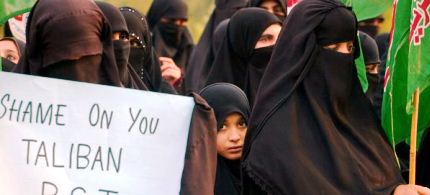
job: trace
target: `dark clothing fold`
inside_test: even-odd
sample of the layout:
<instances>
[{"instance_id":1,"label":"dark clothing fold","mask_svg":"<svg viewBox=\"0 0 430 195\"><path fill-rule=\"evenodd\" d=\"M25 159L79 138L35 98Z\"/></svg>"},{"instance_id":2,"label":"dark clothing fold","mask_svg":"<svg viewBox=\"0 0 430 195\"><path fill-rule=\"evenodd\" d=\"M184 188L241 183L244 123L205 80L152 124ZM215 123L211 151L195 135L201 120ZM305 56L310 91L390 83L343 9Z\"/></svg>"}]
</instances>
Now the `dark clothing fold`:
<instances>
[{"instance_id":1,"label":"dark clothing fold","mask_svg":"<svg viewBox=\"0 0 430 195\"><path fill-rule=\"evenodd\" d=\"M216 140L217 132L215 116L213 110L199 94L192 93L191 96L193 96L196 104L193 113L188 140L185 158L185 163L181 183L181 188L180 195L213 195L216 175L217 157Z\"/></svg>"},{"instance_id":2,"label":"dark clothing fold","mask_svg":"<svg viewBox=\"0 0 430 195\"><path fill-rule=\"evenodd\" d=\"M198 43L191 54L184 80L185 87L187 92L197 91L201 90L204 86L206 81L206 77L210 68L212 64L213 56L212 43L213 43L214 35L216 29L221 22L229 18L238 10L246 6L248 0L215 0L215 8L212 13L209 19ZM212 60L209 60L210 57Z\"/></svg>"}]
</instances>

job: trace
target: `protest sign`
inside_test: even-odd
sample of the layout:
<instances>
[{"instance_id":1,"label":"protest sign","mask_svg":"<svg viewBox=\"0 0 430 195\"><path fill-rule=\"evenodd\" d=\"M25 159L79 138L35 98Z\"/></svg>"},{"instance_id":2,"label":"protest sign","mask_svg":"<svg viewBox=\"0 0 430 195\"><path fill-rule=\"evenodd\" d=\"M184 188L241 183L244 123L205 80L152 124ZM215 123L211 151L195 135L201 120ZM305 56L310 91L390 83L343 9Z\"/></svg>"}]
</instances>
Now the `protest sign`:
<instances>
[{"instance_id":1,"label":"protest sign","mask_svg":"<svg viewBox=\"0 0 430 195\"><path fill-rule=\"evenodd\" d=\"M63 194L125 194L166 195L179 193L189 129L194 102L191 98L77 82L0 72L0 194L40 194L44 195Z\"/></svg>"}]
</instances>

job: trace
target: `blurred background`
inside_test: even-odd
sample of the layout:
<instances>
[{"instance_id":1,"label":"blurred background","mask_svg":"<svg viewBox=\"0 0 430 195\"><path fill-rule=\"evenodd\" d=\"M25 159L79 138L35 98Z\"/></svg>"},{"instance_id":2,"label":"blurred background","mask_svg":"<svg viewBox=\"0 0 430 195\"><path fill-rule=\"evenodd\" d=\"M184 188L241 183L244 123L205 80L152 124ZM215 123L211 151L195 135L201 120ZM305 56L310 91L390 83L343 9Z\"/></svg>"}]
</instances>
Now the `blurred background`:
<instances>
[{"instance_id":1,"label":"blurred background","mask_svg":"<svg viewBox=\"0 0 430 195\"><path fill-rule=\"evenodd\" d=\"M214 8L214 0L184 0L188 5L188 12L190 16L188 23L189 28L192 34L194 42L197 42L204 28L206 23L209 18L211 13ZM104 1L109 2L119 7L122 6L127 6L132 7L138 9L141 13L146 14L153 0L106 0ZM3 37L3 28L4 27L0 26L0 37Z\"/></svg>"}]
</instances>

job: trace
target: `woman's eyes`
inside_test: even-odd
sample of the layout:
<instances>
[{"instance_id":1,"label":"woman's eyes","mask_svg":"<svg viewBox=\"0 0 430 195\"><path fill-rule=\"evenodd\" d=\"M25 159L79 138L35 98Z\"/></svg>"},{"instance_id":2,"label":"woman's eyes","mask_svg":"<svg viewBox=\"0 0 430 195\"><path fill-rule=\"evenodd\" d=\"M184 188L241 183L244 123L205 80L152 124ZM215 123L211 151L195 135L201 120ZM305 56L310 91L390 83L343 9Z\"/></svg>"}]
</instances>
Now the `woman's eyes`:
<instances>
[{"instance_id":1,"label":"woman's eyes","mask_svg":"<svg viewBox=\"0 0 430 195\"><path fill-rule=\"evenodd\" d=\"M271 41L273 37L269 35L264 35L258 40L262 42L267 42Z\"/></svg>"},{"instance_id":2,"label":"woman's eyes","mask_svg":"<svg viewBox=\"0 0 430 195\"><path fill-rule=\"evenodd\" d=\"M352 43L351 45L348 45L348 50L351 54L354 50L354 47Z\"/></svg>"},{"instance_id":3,"label":"woman's eyes","mask_svg":"<svg viewBox=\"0 0 430 195\"><path fill-rule=\"evenodd\" d=\"M129 40L129 35L126 33L121 33L119 38L121 39L119 40L124 40L125 41Z\"/></svg>"},{"instance_id":4,"label":"woman's eyes","mask_svg":"<svg viewBox=\"0 0 430 195\"><path fill-rule=\"evenodd\" d=\"M14 61L18 59L18 57L16 56L11 55L8 55L7 54L6 59L10 61Z\"/></svg>"},{"instance_id":5,"label":"woman's eyes","mask_svg":"<svg viewBox=\"0 0 430 195\"><path fill-rule=\"evenodd\" d=\"M240 121L238 124L238 126L242 128L246 128L247 126L246 122L244 121Z\"/></svg>"}]
</instances>

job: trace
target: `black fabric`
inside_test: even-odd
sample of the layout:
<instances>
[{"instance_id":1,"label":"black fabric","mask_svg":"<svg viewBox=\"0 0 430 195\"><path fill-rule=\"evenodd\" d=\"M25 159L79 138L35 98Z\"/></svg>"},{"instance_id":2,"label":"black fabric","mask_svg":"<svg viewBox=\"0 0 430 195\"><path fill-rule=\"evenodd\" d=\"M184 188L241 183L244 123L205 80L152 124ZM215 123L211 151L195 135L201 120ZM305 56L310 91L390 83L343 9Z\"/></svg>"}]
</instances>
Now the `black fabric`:
<instances>
[{"instance_id":1,"label":"black fabric","mask_svg":"<svg viewBox=\"0 0 430 195\"><path fill-rule=\"evenodd\" d=\"M16 64L9 60L5 58L1 57L0 56L1 64L0 62L1 66L1 71L7 72L11 72L16 65Z\"/></svg>"},{"instance_id":2,"label":"black fabric","mask_svg":"<svg viewBox=\"0 0 430 195\"><path fill-rule=\"evenodd\" d=\"M331 0L307 0L297 4L284 23L285 28L277 43L289 43L277 45L261 82L254 106L251 115L247 136L245 141L242 167L244 194L251 194L250 189L258 188L270 194L391 194L396 186L403 182L392 151L371 107L362 90L356 74L353 54L344 54L322 48L323 44L339 41L353 41L356 34L356 22L353 13L339 2ZM331 37L321 32L337 34L342 37ZM328 30L333 23L340 24Z\"/></svg>"},{"instance_id":3,"label":"black fabric","mask_svg":"<svg viewBox=\"0 0 430 195\"><path fill-rule=\"evenodd\" d=\"M369 24L359 25L359 30L364 32L369 35L373 38L376 37L376 36L378 32L378 27L374 25Z\"/></svg>"},{"instance_id":4,"label":"black fabric","mask_svg":"<svg viewBox=\"0 0 430 195\"><path fill-rule=\"evenodd\" d=\"M187 7L184 1L180 0L154 0L147 14L149 27L153 34L153 44L157 55L163 57L168 57L173 59L176 64L180 67L183 72L185 72L188 63L189 57L191 53L194 46L191 35L188 28L172 24L166 24L159 21L162 17L174 19L184 19L188 18L187 11Z\"/></svg>"},{"instance_id":5,"label":"black fabric","mask_svg":"<svg viewBox=\"0 0 430 195\"><path fill-rule=\"evenodd\" d=\"M101 9L103 13L109 21L109 22L111 26L111 31L114 32L124 32L128 33L128 30L126 22L124 18L125 17L122 17L119 11L116 7L109 3L98 1L96 1L97 6Z\"/></svg>"},{"instance_id":6,"label":"black fabric","mask_svg":"<svg viewBox=\"0 0 430 195\"><path fill-rule=\"evenodd\" d=\"M116 63L118 70L121 82L124 87L129 88L147 90L147 88L129 62L130 50L130 44L129 40L125 40L121 38L118 40L113 40L113 45ZM119 9L112 5L108 3L104 2L95 2L99 7L108 20L112 28L112 33L124 33L129 34L126 22Z\"/></svg>"},{"instance_id":7,"label":"black fabric","mask_svg":"<svg viewBox=\"0 0 430 195\"><path fill-rule=\"evenodd\" d=\"M270 25L278 23L280 24L280 20L272 14L261 8L243 8L234 14L231 18L227 28L227 33L215 58L207 79L206 85L219 82L226 82L234 84L244 90L252 106L254 94L250 93L258 88L258 84L259 79L253 80L248 82L249 75L252 74L255 69L249 67L254 65L249 63L249 61L253 54L255 46L262 34ZM266 64L262 65L263 69L268 62L267 60ZM253 20L248 19L253 17Z\"/></svg>"},{"instance_id":8,"label":"black fabric","mask_svg":"<svg viewBox=\"0 0 430 195\"><path fill-rule=\"evenodd\" d=\"M212 13L208 21L200 39L198 43L195 48L191 54L187 70L184 81L187 92L198 91L203 88L206 81L206 77L209 69L212 64L213 56L212 44L214 39L215 30L221 22L229 18L238 10L246 6L247 0L215 0L215 8Z\"/></svg>"},{"instance_id":9,"label":"black fabric","mask_svg":"<svg viewBox=\"0 0 430 195\"><path fill-rule=\"evenodd\" d=\"M424 137L423 135L417 158L417 183L418 185L422 185L428 187L430 187L430 128L424 132Z\"/></svg>"},{"instance_id":10,"label":"black fabric","mask_svg":"<svg viewBox=\"0 0 430 195\"><path fill-rule=\"evenodd\" d=\"M240 195L241 193L240 169L240 160L232 161L230 161L218 155L217 166L216 178L215 183L214 195Z\"/></svg>"},{"instance_id":11,"label":"black fabric","mask_svg":"<svg viewBox=\"0 0 430 195\"><path fill-rule=\"evenodd\" d=\"M215 57L218 52L227 33L227 29L230 19L226 19L219 24L215 30L213 35L211 47L206 57L204 65L199 67L189 67L187 70L188 76L186 76L185 81L186 87L189 92L199 90L204 87L207 81L208 75L210 71L214 61ZM198 50L193 50L196 51Z\"/></svg>"},{"instance_id":12,"label":"black fabric","mask_svg":"<svg viewBox=\"0 0 430 195\"><path fill-rule=\"evenodd\" d=\"M379 35L374 39L376 40L381 61L378 72L379 76L379 83L374 97L374 101L373 104L377 112L378 117L381 118L381 114L382 104L384 89L384 81L386 70L386 64L388 53L389 42L390 34L388 33L384 33Z\"/></svg>"},{"instance_id":13,"label":"black fabric","mask_svg":"<svg viewBox=\"0 0 430 195\"><path fill-rule=\"evenodd\" d=\"M380 79L378 74L374 74L368 73L366 75L368 83L368 90L366 92L366 96L371 102L373 106L374 104L375 96L378 91L378 87L379 85Z\"/></svg>"},{"instance_id":14,"label":"black fabric","mask_svg":"<svg viewBox=\"0 0 430 195\"><path fill-rule=\"evenodd\" d=\"M45 0L43 1L37 1L29 16L29 20L26 31L26 51L18 66L13 70L16 72L35 75L46 75L57 78L67 78L72 80L117 86L121 86L118 71L115 61L111 37L112 37L110 26L102 13L92 0ZM68 64L66 67L60 64Z\"/></svg>"},{"instance_id":15,"label":"black fabric","mask_svg":"<svg viewBox=\"0 0 430 195\"><path fill-rule=\"evenodd\" d=\"M389 43L389 38L390 34L388 33L383 33L377 36L376 36L375 40L378 46L379 56L380 54L380 59L383 59L383 57L386 53L388 51Z\"/></svg>"},{"instance_id":16,"label":"black fabric","mask_svg":"<svg viewBox=\"0 0 430 195\"><path fill-rule=\"evenodd\" d=\"M217 83L210 85L201 90L200 94L214 110L217 123L217 130L221 129L228 115L234 113L239 113L245 120L248 123L250 112L250 108L249 103L245 94L242 90L233 84L225 83ZM239 195L241 191L240 180L240 160L228 160L219 155L218 154L218 159L216 176L215 187L215 195Z\"/></svg>"},{"instance_id":17,"label":"black fabric","mask_svg":"<svg viewBox=\"0 0 430 195\"><path fill-rule=\"evenodd\" d=\"M12 37L13 35L10 29L9 23L10 22L6 21L3 27L4 27L3 32L5 37Z\"/></svg>"},{"instance_id":18,"label":"black fabric","mask_svg":"<svg viewBox=\"0 0 430 195\"><path fill-rule=\"evenodd\" d=\"M366 65L373 64L378 64L378 66L381 62L379 53L378 46L375 40L364 32L359 31L359 34L361 45L362 48L364 61Z\"/></svg>"},{"instance_id":19,"label":"black fabric","mask_svg":"<svg viewBox=\"0 0 430 195\"><path fill-rule=\"evenodd\" d=\"M160 63L154 49L152 45L151 34L147 21L146 17L135 9L128 7L121 7L120 10L124 17L126 21L130 36L134 37L138 40L139 44L137 45L132 45L131 48L129 61L132 66L137 71L140 78L151 91L158 92L162 92L167 93L176 94L175 89L161 77Z\"/></svg>"},{"instance_id":20,"label":"black fabric","mask_svg":"<svg viewBox=\"0 0 430 195\"><path fill-rule=\"evenodd\" d=\"M284 14L285 12L285 17L280 18L279 16L278 18L283 21L284 20L285 20L287 14L287 10L286 1L282 0L273 0L275 1L282 7ZM249 7L260 7L260 5L266 0L250 0L248 4Z\"/></svg>"}]
</instances>

